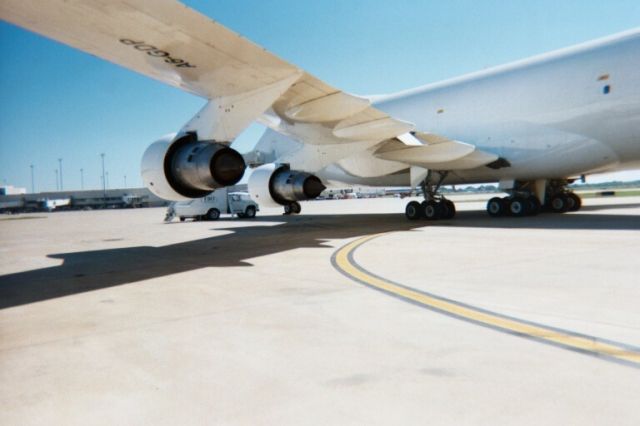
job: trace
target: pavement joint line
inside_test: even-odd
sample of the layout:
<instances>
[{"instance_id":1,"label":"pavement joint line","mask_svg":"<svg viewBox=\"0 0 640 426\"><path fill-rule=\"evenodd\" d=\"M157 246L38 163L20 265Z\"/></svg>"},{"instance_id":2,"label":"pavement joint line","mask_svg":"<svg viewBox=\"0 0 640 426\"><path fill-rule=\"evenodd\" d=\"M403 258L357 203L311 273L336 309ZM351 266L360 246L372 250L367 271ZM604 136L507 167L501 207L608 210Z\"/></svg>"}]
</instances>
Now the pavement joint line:
<instances>
[{"instance_id":1,"label":"pavement joint line","mask_svg":"<svg viewBox=\"0 0 640 426\"><path fill-rule=\"evenodd\" d=\"M636 368L640 368L640 348L630 345L540 324L490 311L458 301L426 292L391 281L367 270L355 261L354 255L357 250L372 239L391 234L387 232L368 235L355 239L336 250L332 256L331 262L335 269L352 280L371 288L421 307L459 319L506 333L519 336L565 349L575 351Z\"/></svg>"}]
</instances>

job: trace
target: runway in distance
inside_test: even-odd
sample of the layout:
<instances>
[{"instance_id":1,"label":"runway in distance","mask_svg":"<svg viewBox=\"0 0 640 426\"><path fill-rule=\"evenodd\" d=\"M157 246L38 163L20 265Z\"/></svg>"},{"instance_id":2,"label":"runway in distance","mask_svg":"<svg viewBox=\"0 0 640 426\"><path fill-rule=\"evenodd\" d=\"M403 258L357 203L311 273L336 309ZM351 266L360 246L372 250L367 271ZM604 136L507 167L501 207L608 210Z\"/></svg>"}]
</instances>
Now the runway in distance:
<instances>
[{"instance_id":1,"label":"runway in distance","mask_svg":"<svg viewBox=\"0 0 640 426\"><path fill-rule=\"evenodd\" d=\"M146 186L157 195L170 201L197 198L240 181L249 165L253 170L249 178L249 192L263 206L283 205L286 213L300 213L299 201L316 198L328 184L341 183L380 186L421 186L425 201L407 203L405 214L410 219L446 219L455 216L455 205L438 192L442 184L498 182L509 197L489 199L487 210L491 216L536 214L543 209L561 213L580 209L580 198L567 189L568 183L587 174L640 168L640 28L588 43L438 83L389 95L357 96L332 87L181 3L173 1L116 0L107 2L91 0L4 0L0 5L0 18L209 100L205 106L178 131L151 144L142 158L142 176ZM243 156L228 145L254 120L269 127L252 151Z\"/></svg>"}]
</instances>

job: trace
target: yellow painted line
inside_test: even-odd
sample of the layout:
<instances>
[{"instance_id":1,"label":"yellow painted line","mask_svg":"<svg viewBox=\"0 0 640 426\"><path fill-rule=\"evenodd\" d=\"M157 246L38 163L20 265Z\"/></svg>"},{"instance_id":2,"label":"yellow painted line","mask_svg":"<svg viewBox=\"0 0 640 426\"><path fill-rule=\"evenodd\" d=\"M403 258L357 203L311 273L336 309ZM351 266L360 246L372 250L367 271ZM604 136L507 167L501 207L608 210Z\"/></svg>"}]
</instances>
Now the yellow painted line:
<instances>
[{"instance_id":1,"label":"yellow painted line","mask_svg":"<svg viewBox=\"0 0 640 426\"><path fill-rule=\"evenodd\" d=\"M454 301L444 299L434 295L430 295L392 282L371 274L358 265L353 259L353 254L357 248L371 240L385 234L374 234L354 240L336 251L333 256L332 260L336 268L350 278L387 293L432 309L503 331L548 342L569 349L582 351L593 355L606 357L640 367L640 351L632 349L624 345L611 342L605 342L598 338L573 333L500 315Z\"/></svg>"}]
</instances>

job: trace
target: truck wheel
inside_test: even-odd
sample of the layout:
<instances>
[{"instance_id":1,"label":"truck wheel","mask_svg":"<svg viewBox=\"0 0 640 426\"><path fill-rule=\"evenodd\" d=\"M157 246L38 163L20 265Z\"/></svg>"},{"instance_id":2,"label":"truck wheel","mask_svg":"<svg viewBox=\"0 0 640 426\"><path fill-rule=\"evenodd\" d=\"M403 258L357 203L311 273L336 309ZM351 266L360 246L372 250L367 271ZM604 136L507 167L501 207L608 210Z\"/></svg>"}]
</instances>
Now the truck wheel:
<instances>
[{"instance_id":1,"label":"truck wheel","mask_svg":"<svg viewBox=\"0 0 640 426\"><path fill-rule=\"evenodd\" d=\"M219 219L220 215L220 211L218 209L212 208L207 212L206 217L207 220L215 220Z\"/></svg>"},{"instance_id":2,"label":"truck wheel","mask_svg":"<svg viewBox=\"0 0 640 426\"><path fill-rule=\"evenodd\" d=\"M254 218L256 215L256 210L254 206L248 206L245 211L244 216L244 217L249 218Z\"/></svg>"},{"instance_id":3,"label":"truck wheel","mask_svg":"<svg viewBox=\"0 0 640 426\"><path fill-rule=\"evenodd\" d=\"M186 219L186 218L182 216L180 217L179 218L180 222L184 222Z\"/></svg>"}]
</instances>

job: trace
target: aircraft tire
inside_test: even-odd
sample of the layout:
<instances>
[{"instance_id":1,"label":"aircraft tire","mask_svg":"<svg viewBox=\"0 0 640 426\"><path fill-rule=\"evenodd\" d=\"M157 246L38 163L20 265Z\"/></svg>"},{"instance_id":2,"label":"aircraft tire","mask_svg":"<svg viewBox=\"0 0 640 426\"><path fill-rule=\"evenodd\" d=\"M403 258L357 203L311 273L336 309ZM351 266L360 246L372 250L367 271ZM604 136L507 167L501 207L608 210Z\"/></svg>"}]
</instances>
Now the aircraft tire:
<instances>
[{"instance_id":1,"label":"aircraft tire","mask_svg":"<svg viewBox=\"0 0 640 426\"><path fill-rule=\"evenodd\" d=\"M449 200L446 199L441 201L442 215L442 219L451 219L455 217L456 213L455 203Z\"/></svg>"},{"instance_id":2,"label":"aircraft tire","mask_svg":"<svg viewBox=\"0 0 640 426\"><path fill-rule=\"evenodd\" d=\"M295 201L290 204L291 206L291 213L294 214L299 214L301 211L301 204L296 201Z\"/></svg>"},{"instance_id":3,"label":"aircraft tire","mask_svg":"<svg viewBox=\"0 0 640 426\"><path fill-rule=\"evenodd\" d=\"M552 212L557 213L565 213L570 207L567 195L562 193L554 195L550 200L549 205Z\"/></svg>"},{"instance_id":4,"label":"aircraft tire","mask_svg":"<svg viewBox=\"0 0 640 426\"><path fill-rule=\"evenodd\" d=\"M505 215L506 208L504 200L498 197L492 197L487 203L486 209L488 214L493 217L499 217Z\"/></svg>"},{"instance_id":5,"label":"aircraft tire","mask_svg":"<svg viewBox=\"0 0 640 426\"><path fill-rule=\"evenodd\" d=\"M442 218L442 206L436 202L432 200L422 202L423 213L424 217L428 220L436 220Z\"/></svg>"},{"instance_id":6,"label":"aircraft tire","mask_svg":"<svg viewBox=\"0 0 640 426\"><path fill-rule=\"evenodd\" d=\"M507 210L511 216L517 217L521 217L527 215L529 211L529 201L521 197L514 197L509 200Z\"/></svg>"},{"instance_id":7,"label":"aircraft tire","mask_svg":"<svg viewBox=\"0 0 640 426\"><path fill-rule=\"evenodd\" d=\"M582 204L581 199L579 196L572 192L567 194L567 198L570 200L569 205L568 211L577 211L581 208Z\"/></svg>"},{"instance_id":8,"label":"aircraft tire","mask_svg":"<svg viewBox=\"0 0 640 426\"><path fill-rule=\"evenodd\" d=\"M410 201L407 205L405 209L405 216L410 220L417 220L423 217L422 208L421 204L419 202L415 201Z\"/></svg>"},{"instance_id":9,"label":"aircraft tire","mask_svg":"<svg viewBox=\"0 0 640 426\"><path fill-rule=\"evenodd\" d=\"M540 202L536 196L532 195L527 200L529 203L529 213L527 214L534 216L539 214L541 210L541 206Z\"/></svg>"}]
</instances>

